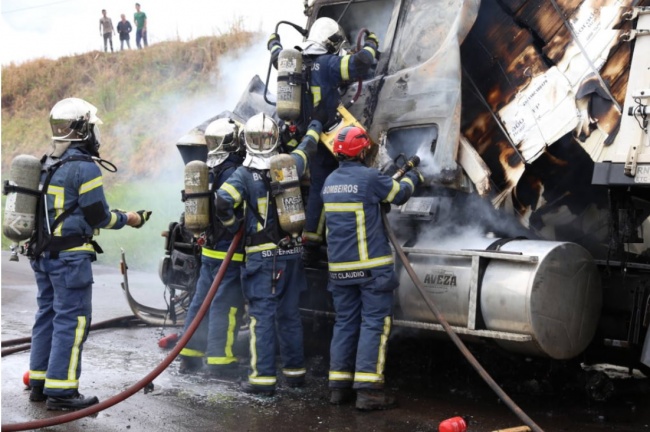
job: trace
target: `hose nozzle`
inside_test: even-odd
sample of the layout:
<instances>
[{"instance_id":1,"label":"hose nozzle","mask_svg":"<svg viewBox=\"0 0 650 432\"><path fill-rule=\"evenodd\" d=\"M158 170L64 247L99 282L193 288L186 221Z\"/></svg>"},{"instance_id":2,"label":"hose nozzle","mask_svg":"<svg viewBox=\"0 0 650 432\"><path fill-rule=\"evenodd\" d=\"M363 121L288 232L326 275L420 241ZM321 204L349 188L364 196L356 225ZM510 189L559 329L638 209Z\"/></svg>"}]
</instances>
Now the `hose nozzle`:
<instances>
[{"instance_id":1,"label":"hose nozzle","mask_svg":"<svg viewBox=\"0 0 650 432\"><path fill-rule=\"evenodd\" d=\"M400 178L406 174L406 173L412 169L417 167L420 163L420 158L416 155L406 161L404 165L398 169L392 177L392 178L396 180Z\"/></svg>"}]
</instances>

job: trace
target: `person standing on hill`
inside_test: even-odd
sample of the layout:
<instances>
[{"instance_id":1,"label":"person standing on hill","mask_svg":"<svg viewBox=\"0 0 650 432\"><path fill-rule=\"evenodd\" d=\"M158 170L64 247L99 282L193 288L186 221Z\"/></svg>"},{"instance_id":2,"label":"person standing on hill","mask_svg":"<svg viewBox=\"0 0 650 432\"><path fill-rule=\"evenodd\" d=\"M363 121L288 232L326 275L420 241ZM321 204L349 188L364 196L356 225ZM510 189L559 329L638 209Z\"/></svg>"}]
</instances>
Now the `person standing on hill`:
<instances>
[{"instance_id":1,"label":"person standing on hill","mask_svg":"<svg viewBox=\"0 0 650 432\"><path fill-rule=\"evenodd\" d=\"M100 35L103 35L104 47L104 51L107 52L107 43L110 42L110 46L111 52L114 52L113 47L112 39L112 35L115 34L115 30L113 26L111 18L107 17L107 13L105 9L101 10L102 16L99 21L99 25Z\"/></svg>"},{"instance_id":2,"label":"person standing on hill","mask_svg":"<svg viewBox=\"0 0 650 432\"><path fill-rule=\"evenodd\" d=\"M132 29L131 23L126 19L124 14L121 14L121 21L117 25L117 31L120 37L120 50L123 50L124 42L126 42L128 48L130 51L130 33Z\"/></svg>"},{"instance_id":3,"label":"person standing on hill","mask_svg":"<svg viewBox=\"0 0 650 432\"><path fill-rule=\"evenodd\" d=\"M136 26L136 44L138 49L142 49L141 40L144 44L144 48L148 46L147 37L147 18L146 14L140 10L141 6L139 3L135 3L136 13L134 13L134 22Z\"/></svg>"}]
</instances>

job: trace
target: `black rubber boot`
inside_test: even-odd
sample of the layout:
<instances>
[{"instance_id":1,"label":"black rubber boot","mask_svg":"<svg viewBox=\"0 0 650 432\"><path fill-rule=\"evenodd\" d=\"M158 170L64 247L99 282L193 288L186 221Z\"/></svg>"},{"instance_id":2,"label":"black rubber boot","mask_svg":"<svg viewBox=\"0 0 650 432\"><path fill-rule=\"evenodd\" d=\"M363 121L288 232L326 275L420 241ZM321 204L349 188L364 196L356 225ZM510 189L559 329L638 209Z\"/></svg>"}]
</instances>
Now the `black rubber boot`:
<instances>
[{"instance_id":1,"label":"black rubber boot","mask_svg":"<svg viewBox=\"0 0 650 432\"><path fill-rule=\"evenodd\" d=\"M307 244L303 245L303 249L302 258L304 266L312 268L319 268L322 261L327 262L327 254L322 250L320 245Z\"/></svg>"},{"instance_id":2,"label":"black rubber boot","mask_svg":"<svg viewBox=\"0 0 650 432\"><path fill-rule=\"evenodd\" d=\"M63 397L56 397L50 396L47 398L46 405L47 410L66 411L83 409L96 404L99 403L98 397L93 396L87 398L77 392L75 395Z\"/></svg>"},{"instance_id":3,"label":"black rubber boot","mask_svg":"<svg viewBox=\"0 0 650 432\"><path fill-rule=\"evenodd\" d=\"M293 388L301 388L305 386L305 379L304 377L294 378L290 378L286 377L286 383L288 387Z\"/></svg>"},{"instance_id":4,"label":"black rubber boot","mask_svg":"<svg viewBox=\"0 0 650 432\"><path fill-rule=\"evenodd\" d=\"M44 387L42 386L32 386L30 391L29 400L33 402L42 402L46 400L47 396L43 393Z\"/></svg>"},{"instance_id":5,"label":"black rubber boot","mask_svg":"<svg viewBox=\"0 0 650 432\"><path fill-rule=\"evenodd\" d=\"M181 374L191 374L196 372L201 369L203 365L203 361L201 357L196 357L180 356L180 363L178 371Z\"/></svg>"},{"instance_id":6,"label":"black rubber boot","mask_svg":"<svg viewBox=\"0 0 650 432\"><path fill-rule=\"evenodd\" d=\"M226 378L235 379L240 377L240 369L238 363L232 363L225 365L218 365L208 364L206 367L206 371L208 375L213 377L220 378Z\"/></svg>"},{"instance_id":7,"label":"black rubber boot","mask_svg":"<svg viewBox=\"0 0 650 432\"><path fill-rule=\"evenodd\" d=\"M397 406L397 402L395 397L386 395L383 390L361 389L357 391L356 408L363 411L384 410L398 407Z\"/></svg>"},{"instance_id":8,"label":"black rubber boot","mask_svg":"<svg viewBox=\"0 0 650 432\"><path fill-rule=\"evenodd\" d=\"M333 405L340 405L350 403L354 401L355 397L355 393L353 389L349 388L334 388L330 390L330 398L329 402Z\"/></svg>"},{"instance_id":9,"label":"black rubber boot","mask_svg":"<svg viewBox=\"0 0 650 432\"><path fill-rule=\"evenodd\" d=\"M259 386L251 384L247 381L240 384L240 388L244 393L252 394L269 397L274 395L276 389L273 387L266 388L265 386Z\"/></svg>"}]
</instances>

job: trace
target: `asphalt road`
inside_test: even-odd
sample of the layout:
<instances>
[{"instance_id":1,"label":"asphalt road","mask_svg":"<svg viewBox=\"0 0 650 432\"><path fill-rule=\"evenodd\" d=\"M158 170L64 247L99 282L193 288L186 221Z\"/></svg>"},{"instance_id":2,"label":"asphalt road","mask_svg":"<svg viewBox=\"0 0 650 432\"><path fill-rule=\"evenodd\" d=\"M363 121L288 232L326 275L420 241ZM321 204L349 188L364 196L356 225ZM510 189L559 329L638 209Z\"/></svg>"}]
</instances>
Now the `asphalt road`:
<instances>
[{"instance_id":1,"label":"asphalt road","mask_svg":"<svg viewBox=\"0 0 650 432\"><path fill-rule=\"evenodd\" d=\"M327 403L327 362L328 328L322 328L317 332L308 324L305 333L308 358L308 386L303 389L290 389L280 383L275 398L263 398L240 393L236 381L220 380L201 375L178 375L176 361L154 381L154 391L147 394L140 391L125 401L93 416L47 429L54 431L339 431L437 431L441 420L459 415L468 419L470 432L490 431L522 424L488 388L449 343L410 335L397 330L391 339L387 369L388 388L399 397L400 409L369 413L358 412L352 406L334 407ZM650 431L650 398L646 379L639 376L630 377L617 368L605 368L614 390L607 401L597 402L588 397L575 370L548 377L548 364L508 356L498 357L478 350L479 358L522 408L546 431ZM137 382L165 358L168 352L159 348L156 343L162 335L177 332L178 328L133 327L92 331L85 346L80 391L105 400ZM2 286L2 341L29 336L36 307L34 279L26 259L11 263L4 251L1 258ZM23 373L28 370L29 352L20 352L2 358L1 416L3 425L60 415L45 410L44 404L30 402L22 381ZM120 286L121 278L117 262L114 267L98 266L94 267L93 322L131 314ZM157 275L130 271L129 280L136 300L158 308L164 305L162 286ZM246 347L245 334L239 342Z\"/></svg>"}]
</instances>

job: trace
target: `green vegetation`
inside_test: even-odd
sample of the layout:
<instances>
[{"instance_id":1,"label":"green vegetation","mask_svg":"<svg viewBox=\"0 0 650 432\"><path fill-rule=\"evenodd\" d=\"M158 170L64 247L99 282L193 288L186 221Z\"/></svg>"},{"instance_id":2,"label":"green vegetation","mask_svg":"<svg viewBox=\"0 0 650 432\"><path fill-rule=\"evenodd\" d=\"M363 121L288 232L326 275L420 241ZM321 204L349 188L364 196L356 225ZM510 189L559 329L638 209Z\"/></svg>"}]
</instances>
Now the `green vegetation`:
<instances>
[{"instance_id":1,"label":"green vegetation","mask_svg":"<svg viewBox=\"0 0 650 432\"><path fill-rule=\"evenodd\" d=\"M257 34L242 30L241 23L236 23L227 34L185 42L175 41L156 44L144 50L123 51L108 55L98 51L54 60L40 59L21 64L2 67L2 166L3 180L7 178L11 161L17 154L31 154L39 157L48 152L51 132L47 120L51 107L59 100L68 97L80 97L96 105L103 123L101 127L101 157L114 163L120 170L114 174L103 171L108 201L112 207L129 210L150 209L154 212L149 223L139 230L102 231L97 240L106 252L99 256L99 261L109 265L118 264L120 247L125 248L130 268L153 269L163 253L164 240L160 235L170 222L178 220L183 208L180 198L183 170L182 160L175 146L176 140L191 128L207 119L197 116L197 105L208 104L219 96L215 84L218 80L220 60L226 57L236 59L253 41ZM3 236L2 247L7 250L10 242Z\"/></svg>"}]
</instances>

